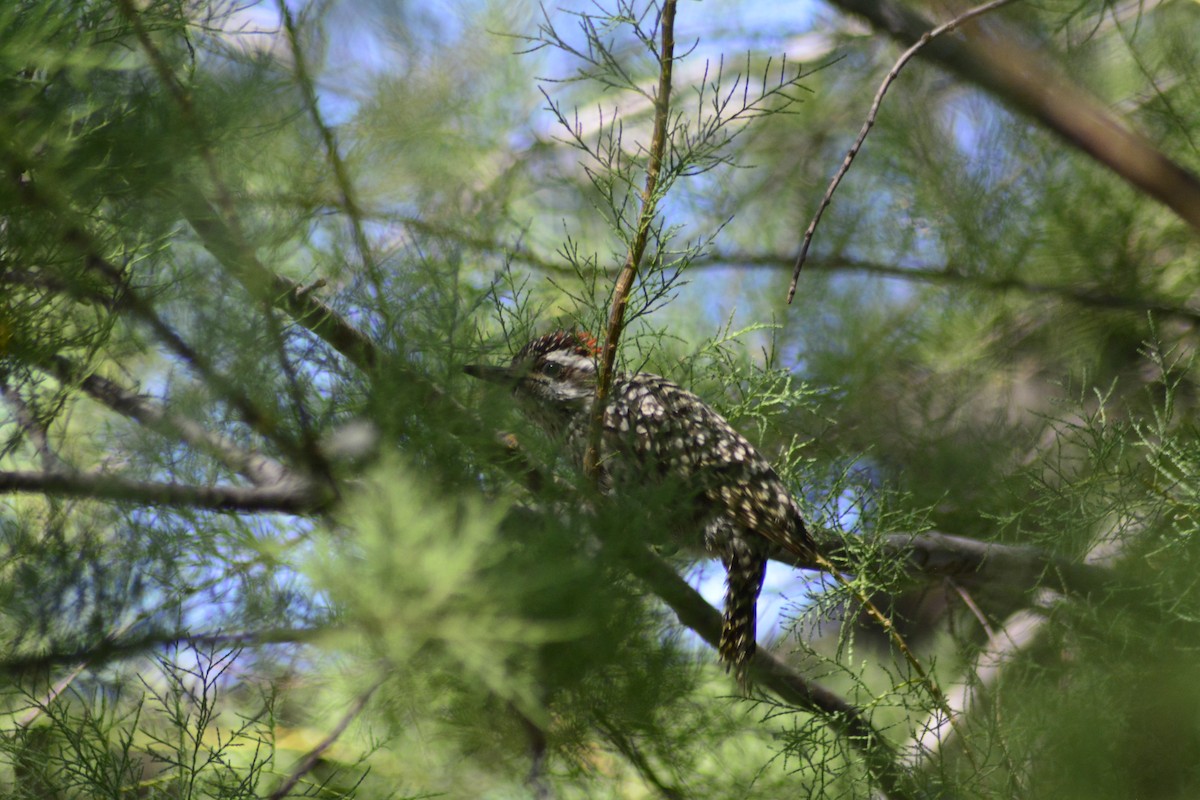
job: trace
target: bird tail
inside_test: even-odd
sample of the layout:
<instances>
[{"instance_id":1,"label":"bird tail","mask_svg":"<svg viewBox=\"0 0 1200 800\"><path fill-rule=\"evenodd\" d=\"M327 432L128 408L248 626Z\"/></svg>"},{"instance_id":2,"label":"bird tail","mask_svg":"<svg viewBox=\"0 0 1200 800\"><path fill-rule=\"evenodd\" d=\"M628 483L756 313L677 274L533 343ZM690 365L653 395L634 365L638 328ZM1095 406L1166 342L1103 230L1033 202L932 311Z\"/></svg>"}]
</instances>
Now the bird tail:
<instances>
[{"instance_id":1,"label":"bird tail","mask_svg":"<svg viewBox=\"0 0 1200 800\"><path fill-rule=\"evenodd\" d=\"M728 670L732 668L743 691L748 689L747 671L749 663L756 650L756 615L757 599L764 579L766 559L743 543L734 543L726 560L727 580L723 625L718 648L720 658Z\"/></svg>"}]
</instances>

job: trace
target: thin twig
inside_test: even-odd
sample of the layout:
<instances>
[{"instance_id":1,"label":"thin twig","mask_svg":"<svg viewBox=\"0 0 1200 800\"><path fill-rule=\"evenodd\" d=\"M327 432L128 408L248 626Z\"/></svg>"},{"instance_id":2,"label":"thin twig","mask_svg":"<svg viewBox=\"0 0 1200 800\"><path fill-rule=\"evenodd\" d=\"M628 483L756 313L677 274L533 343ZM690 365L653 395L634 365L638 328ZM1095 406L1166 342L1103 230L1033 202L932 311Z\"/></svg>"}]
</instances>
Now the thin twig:
<instances>
[{"instance_id":1,"label":"thin twig","mask_svg":"<svg viewBox=\"0 0 1200 800\"><path fill-rule=\"evenodd\" d=\"M363 213L357 201L349 171L340 153L334 132L325 121L321 113L313 79L307 67L307 60L300 43L298 28L291 10L285 0L278 0L278 7L283 20L291 51L295 79L302 92L307 110L322 139L341 197L342 205L350 221L356 248L364 265L372 275L376 272L375 260L362 223Z\"/></svg>"},{"instance_id":2,"label":"thin twig","mask_svg":"<svg viewBox=\"0 0 1200 800\"><path fill-rule=\"evenodd\" d=\"M945 694L936 680L924 667L895 626L892 620L880 610L864 591L848 578L829 560L818 554L817 561L836 581L847 589L883 630L925 687L935 705L959 735L960 747L974 770L978 771L979 766L965 736L959 729L959 724L953 713Z\"/></svg>"},{"instance_id":3,"label":"thin twig","mask_svg":"<svg viewBox=\"0 0 1200 800\"><path fill-rule=\"evenodd\" d=\"M961 743L963 718L978 704L989 689L994 687L1007 666L1017 661L1044 632L1047 622L1045 607L1037 609L1023 609L1011 615L999 630L989 635L988 641L967 671L963 680L950 688L948 699L952 715L931 716L922 727L922 732L911 741L904 757L912 767L931 767L937 754L946 751L952 743ZM1041 604L1047 604L1056 596L1048 591Z\"/></svg>"},{"instance_id":4,"label":"thin twig","mask_svg":"<svg viewBox=\"0 0 1200 800\"><path fill-rule=\"evenodd\" d=\"M359 696L326 738L309 751L280 787L269 796L269 800L283 800L299 781L317 765L321 757L336 741L351 723L362 711L374 693L383 684L383 679L379 679Z\"/></svg>"},{"instance_id":5,"label":"thin twig","mask_svg":"<svg viewBox=\"0 0 1200 800\"><path fill-rule=\"evenodd\" d=\"M657 208L657 188L667 142L675 42L674 31L676 0L665 0L659 21L661 32L661 44L658 56L660 70L655 105L655 115L637 229L630 244L624 265L616 282L603 350L600 355L600 364L587 449L584 460L585 473L592 477L597 474L599 463L599 444L607 395L611 387L617 350L629 297L644 253Z\"/></svg>"},{"instance_id":6,"label":"thin twig","mask_svg":"<svg viewBox=\"0 0 1200 800\"><path fill-rule=\"evenodd\" d=\"M956 581L950 580L949 584L978 621L986 634L990 637L995 636L995 631L982 610L968 591Z\"/></svg>"},{"instance_id":7,"label":"thin twig","mask_svg":"<svg viewBox=\"0 0 1200 800\"><path fill-rule=\"evenodd\" d=\"M1130 129L1111 109L1108 104L1070 80L1043 53L1024 46L1016 35L1001 36L969 36L964 42L944 37L928 46L922 56L938 62L960 76L992 93L1014 110L1038 122L1143 193L1166 205L1195 230L1200 230L1200 177L1173 160L1146 138ZM835 6L866 18L873 26L905 44L918 40L931 24L907 4L893 0L831 0Z\"/></svg>"},{"instance_id":8,"label":"thin twig","mask_svg":"<svg viewBox=\"0 0 1200 800\"><path fill-rule=\"evenodd\" d=\"M905 65L930 41L974 18L1007 4L1013 0L989 0L989 2L969 10L955 18L923 34L920 39L901 55L880 85L865 121L858 135L828 187L805 233L799 254L796 260L786 302L791 303L795 294L800 273L806 259L813 236L826 208L830 205L834 193L847 172L873 126L885 95Z\"/></svg>"}]
</instances>

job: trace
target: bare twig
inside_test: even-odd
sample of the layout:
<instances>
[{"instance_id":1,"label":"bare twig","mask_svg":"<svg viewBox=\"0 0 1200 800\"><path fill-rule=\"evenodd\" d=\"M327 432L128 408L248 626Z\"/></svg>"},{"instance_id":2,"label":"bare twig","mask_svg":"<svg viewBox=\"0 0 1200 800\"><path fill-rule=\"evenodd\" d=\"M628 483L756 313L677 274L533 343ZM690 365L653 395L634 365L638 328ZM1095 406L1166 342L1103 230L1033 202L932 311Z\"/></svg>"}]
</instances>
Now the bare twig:
<instances>
[{"instance_id":1,"label":"bare twig","mask_svg":"<svg viewBox=\"0 0 1200 800\"><path fill-rule=\"evenodd\" d=\"M333 501L332 491L310 486L271 486L265 487L199 486L138 480L88 473L0 471L0 494L28 492L50 496L75 497L152 506L169 506L219 511L252 513L271 512L298 515L315 514Z\"/></svg>"},{"instance_id":2,"label":"bare twig","mask_svg":"<svg viewBox=\"0 0 1200 800\"><path fill-rule=\"evenodd\" d=\"M661 42L658 58L660 68L652 136L648 154L646 175L637 227L629 247L624 265L614 287L612 304L603 349L600 355L600 364L587 449L584 460L584 471L591 476L596 475L599 462L599 443L607 394L611 388L616 354L630 292L637 276L657 207L657 188L667 142L674 55L674 26L677 0L665 0L659 21Z\"/></svg>"},{"instance_id":3,"label":"bare twig","mask_svg":"<svg viewBox=\"0 0 1200 800\"><path fill-rule=\"evenodd\" d=\"M884 97L890 87L906 64L930 41L974 18L1007 4L1013 0L991 0L973 8L945 23L922 34L915 44L905 51L895 63L878 88L866 119L858 135L828 187L804 235L801 247L794 266L793 273L787 296L787 303L791 303L795 293L800 273L806 260L813 236L826 208L830 205L834 193L849 169L874 124Z\"/></svg>"},{"instance_id":4,"label":"bare twig","mask_svg":"<svg viewBox=\"0 0 1200 800\"><path fill-rule=\"evenodd\" d=\"M313 123L320 133L341 199L343 208L350 221L355 243L360 258L370 274L375 274L376 268L374 257L362 223L363 217L362 209L358 204L350 174L340 153L334 132L326 123L321 113L313 79L309 72L305 55L301 46L297 25L291 10L285 0L279 0L278 7L283 20L291 52L296 82L303 93L305 104Z\"/></svg>"},{"instance_id":5,"label":"bare twig","mask_svg":"<svg viewBox=\"0 0 1200 800\"><path fill-rule=\"evenodd\" d=\"M308 752L284 782L269 796L269 800L281 800L287 796L300 780L316 766L324 752L330 748L346 729L362 711L374 693L383 683L382 679L373 684L357 698L326 738Z\"/></svg>"},{"instance_id":6,"label":"bare twig","mask_svg":"<svg viewBox=\"0 0 1200 800\"><path fill-rule=\"evenodd\" d=\"M946 37L930 43L922 53L995 95L1021 113L1030 116L1136 188L1170 208L1191 227L1200 231L1200 178L1166 156L1154 144L1128 128L1104 103L1071 81L1041 53L1024 46L1016 36L968 35L965 42ZM866 18L873 26L905 44L918 40L931 26L921 15L895 0L833 0L835 6Z\"/></svg>"}]
</instances>

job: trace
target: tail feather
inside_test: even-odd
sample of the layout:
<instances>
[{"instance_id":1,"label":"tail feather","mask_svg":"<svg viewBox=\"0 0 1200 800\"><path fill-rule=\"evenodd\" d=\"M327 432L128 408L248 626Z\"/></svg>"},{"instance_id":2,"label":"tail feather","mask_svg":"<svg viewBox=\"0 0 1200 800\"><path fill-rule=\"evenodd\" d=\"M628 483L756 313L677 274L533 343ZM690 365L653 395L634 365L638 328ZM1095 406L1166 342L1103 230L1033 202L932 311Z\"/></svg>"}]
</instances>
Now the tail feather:
<instances>
[{"instance_id":1,"label":"tail feather","mask_svg":"<svg viewBox=\"0 0 1200 800\"><path fill-rule=\"evenodd\" d=\"M743 691L748 688L747 673L749 662L756 650L756 613L757 599L764 579L766 559L743 542L735 541L731 545L725 561L727 572L727 587L722 630L718 649L720 657L727 669L732 668Z\"/></svg>"}]
</instances>

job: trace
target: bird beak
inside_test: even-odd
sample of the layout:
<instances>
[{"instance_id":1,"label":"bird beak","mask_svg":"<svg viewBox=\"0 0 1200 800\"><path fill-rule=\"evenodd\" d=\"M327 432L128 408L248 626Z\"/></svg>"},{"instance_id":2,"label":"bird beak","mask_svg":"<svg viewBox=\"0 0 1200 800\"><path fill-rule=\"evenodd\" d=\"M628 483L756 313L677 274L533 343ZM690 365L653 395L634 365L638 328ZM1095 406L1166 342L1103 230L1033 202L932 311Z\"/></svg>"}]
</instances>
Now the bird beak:
<instances>
[{"instance_id":1,"label":"bird beak","mask_svg":"<svg viewBox=\"0 0 1200 800\"><path fill-rule=\"evenodd\" d=\"M467 365L463 367L465 373L479 379L511 387L515 386L520 377L510 368L485 365Z\"/></svg>"}]
</instances>

